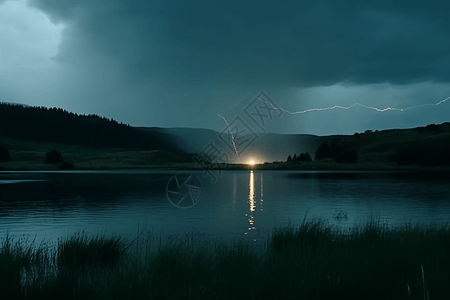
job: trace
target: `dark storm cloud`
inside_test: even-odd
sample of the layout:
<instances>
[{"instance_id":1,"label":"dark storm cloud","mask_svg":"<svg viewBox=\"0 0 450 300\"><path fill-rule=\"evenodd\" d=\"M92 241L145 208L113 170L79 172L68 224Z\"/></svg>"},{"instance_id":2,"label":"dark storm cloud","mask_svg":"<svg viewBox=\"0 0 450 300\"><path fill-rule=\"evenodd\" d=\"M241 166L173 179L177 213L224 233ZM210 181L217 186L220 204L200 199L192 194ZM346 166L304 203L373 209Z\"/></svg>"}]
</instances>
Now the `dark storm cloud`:
<instances>
[{"instance_id":1,"label":"dark storm cloud","mask_svg":"<svg viewBox=\"0 0 450 300\"><path fill-rule=\"evenodd\" d=\"M67 23L57 60L75 64L90 63L98 56L116 63L130 82L148 81L181 87L196 87L220 85L224 87L251 85L280 85L296 87L331 85L337 83L361 84L380 83L404 84L427 81L450 82L450 1L339 1L298 2L290 1L267 2L255 1L166 1L85 0L73 1L51 0L31 0L32 4L48 14L53 21Z\"/></svg>"}]
</instances>

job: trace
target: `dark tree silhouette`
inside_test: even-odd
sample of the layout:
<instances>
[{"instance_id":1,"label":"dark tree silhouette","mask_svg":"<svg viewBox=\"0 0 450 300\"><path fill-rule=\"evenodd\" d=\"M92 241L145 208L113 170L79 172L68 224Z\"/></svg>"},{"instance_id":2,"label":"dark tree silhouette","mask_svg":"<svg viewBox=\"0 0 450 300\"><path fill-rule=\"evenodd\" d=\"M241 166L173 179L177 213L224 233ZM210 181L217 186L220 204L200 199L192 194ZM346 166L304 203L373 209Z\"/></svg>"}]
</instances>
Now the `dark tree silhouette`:
<instances>
[{"instance_id":1,"label":"dark tree silhouette","mask_svg":"<svg viewBox=\"0 0 450 300\"><path fill-rule=\"evenodd\" d=\"M331 140L331 146L326 142L321 144L316 152L315 157L318 160L326 158L334 158L335 162L344 163L356 163L358 156L357 152L353 150L348 150L343 148L339 143L339 139ZM355 133L356 136L359 136L359 134Z\"/></svg>"},{"instance_id":2,"label":"dark tree silhouette","mask_svg":"<svg viewBox=\"0 0 450 300\"><path fill-rule=\"evenodd\" d=\"M423 131L427 130L432 131L439 131L440 127L439 125L434 124L430 124L424 127L420 127L414 128L414 130L419 131ZM446 122L447 123L442 123L444 124L448 123Z\"/></svg>"},{"instance_id":3,"label":"dark tree silhouette","mask_svg":"<svg viewBox=\"0 0 450 300\"><path fill-rule=\"evenodd\" d=\"M306 153L302 153L299 155L299 159L298 160L302 162L308 162L312 161L312 158L311 158L309 153L307 151Z\"/></svg>"},{"instance_id":4,"label":"dark tree silhouette","mask_svg":"<svg viewBox=\"0 0 450 300\"><path fill-rule=\"evenodd\" d=\"M438 131L440 127L438 125L434 124L430 124L425 127L427 130L434 131Z\"/></svg>"},{"instance_id":5,"label":"dark tree silhouette","mask_svg":"<svg viewBox=\"0 0 450 300\"><path fill-rule=\"evenodd\" d=\"M333 155L330 147L328 143L326 142L325 142L321 144L316 152L315 157L316 160L319 160L327 158L333 157Z\"/></svg>"},{"instance_id":6,"label":"dark tree silhouette","mask_svg":"<svg viewBox=\"0 0 450 300\"><path fill-rule=\"evenodd\" d=\"M292 162L292 158L290 154L287 159L287 162Z\"/></svg>"},{"instance_id":7,"label":"dark tree silhouette","mask_svg":"<svg viewBox=\"0 0 450 300\"><path fill-rule=\"evenodd\" d=\"M0 146L0 162L5 162L10 160L10 155L9 151L6 147Z\"/></svg>"},{"instance_id":8,"label":"dark tree silhouette","mask_svg":"<svg viewBox=\"0 0 450 300\"><path fill-rule=\"evenodd\" d=\"M16 139L24 139L42 142L55 142L73 145L83 145L93 147L103 147L107 148L111 147L135 150L165 150L174 153L183 153L177 145L173 137L164 133L145 130L118 123L117 121L96 115L79 115L71 113L59 108L31 107L27 107L16 105L0 104L0 136L4 136Z\"/></svg>"}]
</instances>

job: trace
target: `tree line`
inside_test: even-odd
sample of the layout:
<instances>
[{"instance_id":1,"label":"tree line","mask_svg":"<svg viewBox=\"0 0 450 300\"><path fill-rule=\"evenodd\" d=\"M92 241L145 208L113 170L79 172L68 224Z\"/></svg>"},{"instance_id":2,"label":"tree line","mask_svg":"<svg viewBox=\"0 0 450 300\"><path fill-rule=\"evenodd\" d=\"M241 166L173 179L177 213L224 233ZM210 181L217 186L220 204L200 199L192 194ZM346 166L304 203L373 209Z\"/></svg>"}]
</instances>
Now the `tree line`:
<instances>
[{"instance_id":1,"label":"tree line","mask_svg":"<svg viewBox=\"0 0 450 300\"><path fill-rule=\"evenodd\" d=\"M305 153L301 153L298 157L295 153L291 158L291 155L288 156L287 161L288 162L293 162L297 161L302 162L309 162L313 160L308 152Z\"/></svg>"},{"instance_id":2,"label":"tree line","mask_svg":"<svg viewBox=\"0 0 450 300\"><path fill-rule=\"evenodd\" d=\"M80 115L58 108L34 107L26 107L18 105L0 104L0 136L9 137L15 139L28 140L44 142L56 142L73 145L80 145L105 148L121 148L133 150L164 150L177 153L183 152L178 148L174 139L168 134L156 132L148 132L132 127L127 124L119 123L117 121L96 115Z\"/></svg>"},{"instance_id":3,"label":"tree line","mask_svg":"<svg viewBox=\"0 0 450 300\"><path fill-rule=\"evenodd\" d=\"M333 158L335 162L340 163L356 163L358 158L358 153L354 150L345 149L338 144L340 140L336 139L329 142L325 142L321 144L316 152L315 157L316 160L319 160L327 158Z\"/></svg>"},{"instance_id":4,"label":"tree line","mask_svg":"<svg viewBox=\"0 0 450 300\"><path fill-rule=\"evenodd\" d=\"M337 139L330 142L324 142L320 144L314 156L314 160L320 160L328 158L333 158L335 162L342 163L356 163L358 156L357 151L344 149L338 145L339 140ZM293 156L289 155L286 162L311 162L312 158L308 152L304 153L301 153L298 157L295 153Z\"/></svg>"}]
</instances>

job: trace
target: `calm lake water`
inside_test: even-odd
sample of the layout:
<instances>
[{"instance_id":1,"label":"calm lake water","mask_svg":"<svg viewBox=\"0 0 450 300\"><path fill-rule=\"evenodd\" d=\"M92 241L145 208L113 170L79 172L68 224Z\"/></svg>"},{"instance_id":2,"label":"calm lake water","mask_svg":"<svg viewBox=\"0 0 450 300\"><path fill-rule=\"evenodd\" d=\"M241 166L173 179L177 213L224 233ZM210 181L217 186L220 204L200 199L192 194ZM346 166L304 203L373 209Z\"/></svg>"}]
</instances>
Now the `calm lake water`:
<instances>
[{"instance_id":1,"label":"calm lake water","mask_svg":"<svg viewBox=\"0 0 450 300\"><path fill-rule=\"evenodd\" d=\"M346 229L372 214L379 217L381 221L394 226L404 222L446 223L450 221L450 177L441 175L429 176L392 172L249 171L223 171L214 184L211 177L201 172L185 172L175 177L176 171L134 171L17 172L0 172L0 236L25 234L40 239L54 239L83 230L90 234L104 233L118 234L136 237L139 231L150 230L159 235L180 234L193 231L203 233L205 237L213 239L246 239L251 241L266 240L273 228L301 222L304 216L323 218L333 225Z\"/></svg>"}]
</instances>

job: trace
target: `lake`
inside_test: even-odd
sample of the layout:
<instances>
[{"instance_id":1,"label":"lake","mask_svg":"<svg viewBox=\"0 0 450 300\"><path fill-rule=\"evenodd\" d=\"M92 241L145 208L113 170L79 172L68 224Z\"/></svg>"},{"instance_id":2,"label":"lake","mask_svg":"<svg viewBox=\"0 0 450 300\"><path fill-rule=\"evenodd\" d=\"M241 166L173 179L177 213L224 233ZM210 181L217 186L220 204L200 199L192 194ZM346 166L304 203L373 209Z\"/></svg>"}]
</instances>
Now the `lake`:
<instances>
[{"instance_id":1,"label":"lake","mask_svg":"<svg viewBox=\"0 0 450 300\"><path fill-rule=\"evenodd\" d=\"M275 227L299 224L306 213L309 218L319 217L345 230L371 215L379 217L381 222L394 226L405 222L446 223L450 222L450 177L441 175L419 174L395 172L342 172L306 171L222 171L213 183L212 177L202 171L182 171L131 170L127 171L71 171L49 172L0 172L0 235L29 235L36 238L50 240L83 230L89 234L107 233L136 237L138 232L150 230L157 235L184 234L188 232L199 232L209 239L265 241Z\"/></svg>"}]
</instances>

